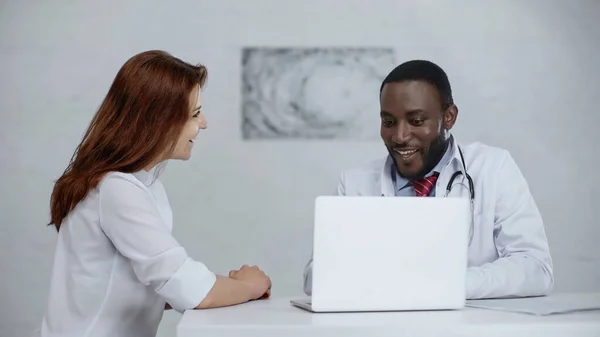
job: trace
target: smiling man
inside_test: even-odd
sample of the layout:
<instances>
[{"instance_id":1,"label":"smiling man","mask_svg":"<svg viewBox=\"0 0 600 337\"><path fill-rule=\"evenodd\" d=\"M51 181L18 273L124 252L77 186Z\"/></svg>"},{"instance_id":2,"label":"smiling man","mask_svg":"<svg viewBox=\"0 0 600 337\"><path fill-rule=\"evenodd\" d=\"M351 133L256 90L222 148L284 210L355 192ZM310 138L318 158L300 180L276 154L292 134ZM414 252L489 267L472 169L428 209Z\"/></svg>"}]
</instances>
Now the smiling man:
<instances>
[{"instance_id":1,"label":"smiling man","mask_svg":"<svg viewBox=\"0 0 600 337\"><path fill-rule=\"evenodd\" d=\"M474 209L474 233L468 252L468 263L466 293L467 299L535 296L549 294L553 287L553 267L542 219L525 179L508 151L479 143L459 145L450 132L457 119L458 109L453 100L451 88L447 75L440 67L430 61L414 60L399 65L383 81L380 92L381 137L390 155L361 167L343 171L336 193L343 196L387 196L444 197L446 186L457 171L461 173L452 183L451 196L475 196ZM304 291L309 296L312 291L312 257L304 270ZM466 178L471 176L472 184Z\"/></svg>"}]
</instances>

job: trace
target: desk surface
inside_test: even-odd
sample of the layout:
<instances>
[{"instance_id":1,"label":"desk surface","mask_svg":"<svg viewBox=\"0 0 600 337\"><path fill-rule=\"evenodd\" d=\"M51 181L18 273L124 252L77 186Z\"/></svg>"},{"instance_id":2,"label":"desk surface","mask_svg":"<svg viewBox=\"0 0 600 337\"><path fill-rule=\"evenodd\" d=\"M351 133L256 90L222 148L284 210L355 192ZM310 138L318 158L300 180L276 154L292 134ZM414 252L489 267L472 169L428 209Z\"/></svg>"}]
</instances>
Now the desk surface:
<instances>
[{"instance_id":1,"label":"desk surface","mask_svg":"<svg viewBox=\"0 0 600 337\"><path fill-rule=\"evenodd\" d=\"M600 337L600 311L594 311L544 316L469 308L453 311L390 312L350 313L313 313L291 306L288 298L278 298L251 302L229 307L206 310L186 311L177 327L177 337L243 336L247 337L294 336L329 337L346 336L392 336L396 337L409 336L446 337L457 336L516 337L525 336L530 337L579 336Z\"/></svg>"}]
</instances>

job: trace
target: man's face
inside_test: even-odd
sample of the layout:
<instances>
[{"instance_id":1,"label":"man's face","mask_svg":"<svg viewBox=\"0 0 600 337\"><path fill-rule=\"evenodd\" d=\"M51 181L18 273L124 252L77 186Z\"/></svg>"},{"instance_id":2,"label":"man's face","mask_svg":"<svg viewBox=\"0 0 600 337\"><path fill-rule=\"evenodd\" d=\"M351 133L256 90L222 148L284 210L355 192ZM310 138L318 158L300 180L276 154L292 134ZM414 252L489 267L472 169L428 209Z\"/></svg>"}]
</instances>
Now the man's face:
<instances>
[{"instance_id":1,"label":"man's face","mask_svg":"<svg viewBox=\"0 0 600 337\"><path fill-rule=\"evenodd\" d=\"M456 120L458 109L453 105L443 112L440 96L435 86L423 81L412 81L395 82L385 84L380 97L381 115L381 136L388 150L396 165L399 175L410 180L419 179L432 170L442 157L447 146L446 131L451 129Z\"/></svg>"}]
</instances>

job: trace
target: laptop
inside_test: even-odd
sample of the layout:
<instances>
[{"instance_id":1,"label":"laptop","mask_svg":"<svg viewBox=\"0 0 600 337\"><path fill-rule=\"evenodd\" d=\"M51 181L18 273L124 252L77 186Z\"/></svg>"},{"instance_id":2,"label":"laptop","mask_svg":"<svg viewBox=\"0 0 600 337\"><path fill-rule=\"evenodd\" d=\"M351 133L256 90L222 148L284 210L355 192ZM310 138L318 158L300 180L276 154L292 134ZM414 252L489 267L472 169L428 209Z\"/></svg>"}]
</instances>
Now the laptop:
<instances>
[{"instance_id":1,"label":"laptop","mask_svg":"<svg viewBox=\"0 0 600 337\"><path fill-rule=\"evenodd\" d=\"M463 309L466 301L465 284L467 265L468 240L471 215L469 198L416 197L318 196L315 201L312 286L312 297L292 300L291 305L314 312L343 312L441 310Z\"/></svg>"}]
</instances>

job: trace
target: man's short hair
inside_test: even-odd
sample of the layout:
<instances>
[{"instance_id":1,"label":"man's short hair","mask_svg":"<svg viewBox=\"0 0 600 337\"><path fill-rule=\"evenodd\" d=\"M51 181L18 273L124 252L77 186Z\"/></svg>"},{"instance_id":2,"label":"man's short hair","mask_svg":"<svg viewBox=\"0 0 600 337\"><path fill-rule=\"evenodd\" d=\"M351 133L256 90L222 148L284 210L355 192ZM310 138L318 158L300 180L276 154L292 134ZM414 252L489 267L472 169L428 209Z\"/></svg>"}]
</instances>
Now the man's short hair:
<instances>
[{"instance_id":1,"label":"man's short hair","mask_svg":"<svg viewBox=\"0 0 600 337\"><path fill-rule=\"evenodd\" d=\"M385 84L389 83L416 80L424 81L436 87L444 110L454 104L451 87L447 75L443 69L431 61L423 60L412 60L401 64L391 71L383 81L380 88L380 95Z\"/></svg>"}]
</instances>

